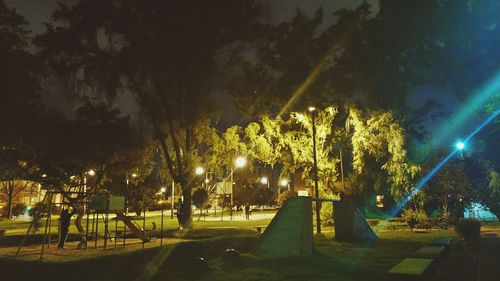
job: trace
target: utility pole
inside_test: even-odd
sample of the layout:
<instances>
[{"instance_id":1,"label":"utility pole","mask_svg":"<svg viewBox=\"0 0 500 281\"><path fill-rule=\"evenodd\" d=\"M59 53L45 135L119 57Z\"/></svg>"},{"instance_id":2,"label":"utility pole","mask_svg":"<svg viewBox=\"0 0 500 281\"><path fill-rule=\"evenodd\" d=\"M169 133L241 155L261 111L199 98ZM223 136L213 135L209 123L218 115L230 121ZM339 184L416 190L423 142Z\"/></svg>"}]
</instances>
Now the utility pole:
<instances>
[{"instance_id":1,"label":"utility pole","mask_svg":"<svg viewBox=\"0 0 500 281\"><path fill-rule=\"evenodd\" d=\"M313 107L309 107L309 111L311 112L312 118L313 141L313 149L314 171L314 183L315 187L316 207L316 224L317 234L321 233L321 229L320 212L321 204L318 199L319 199L318 173L317 162L317 158L316 137L316 128L315 121L316 109Z\"/></svg>"}]
</instances>

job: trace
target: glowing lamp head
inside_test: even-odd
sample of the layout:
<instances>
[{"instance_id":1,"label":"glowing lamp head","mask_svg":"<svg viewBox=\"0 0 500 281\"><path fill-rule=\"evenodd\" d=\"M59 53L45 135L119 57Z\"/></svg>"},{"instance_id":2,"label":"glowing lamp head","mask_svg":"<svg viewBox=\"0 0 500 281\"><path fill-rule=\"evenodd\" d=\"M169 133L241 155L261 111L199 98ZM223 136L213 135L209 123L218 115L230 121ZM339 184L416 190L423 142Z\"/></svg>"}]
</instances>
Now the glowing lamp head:
<instances>
[{"instance_id":1,"label":"glowing lamp head","mask_svg":"<svg viewBox=\"0 0 500 281\"><path fill-rule=\"evenodd\" d=\"M267 177L263 177L260 179L260 183L263 184L268 184L268 178Z\"/></svg>"},{"instance_id":2,"label":"glowing lamp head","mask_svg":"<svg viewBox=\"0 0 500 281\"><path fill-rule=\"evenodd\" d=\"M96 172L92 169L91 169L86 173L90 176L95 176Z\"/></svg>"},{"instance_id":3,"label":"glowing lamp head","mask_svg":"<svg viewBox=\"0 0 500 281\"><path fill-rule=\"evenodd\" d=\"M288 180L286 179L284 179L280 181L280 185L283 187L287 187L288 185Z\"/></svg>"},{"instance_id":4,"label":"glowing lamp head","mask_svg":"<svg viewBox=\"0 0 500 281\"><path fill-rule=\"evenodd\" d=\"M132 172L131 177L134 178L138 177L138 174L134 173L133 174Z\"/></svg>"},{"instance_id":5,"label":"glowing lamp head","mask_svg":"<svg viewBox=\"0 0 500 281\"><path fill-rule=\"evenodd\" d=\"M236 168L240 168L245 166L247 161L245 157L240 156L235 159L235 164Z\"/></svg>"},{"instance_id":6,"label":"glowing lamp head","mask_svg":"<svg viewBox=\"0 0 500 281\"><path fill-rule=\"evenodd\" d=\"M205 171L203 167L197 167L195 170L195 174L197 175L201 175L204 174Z\"/></svg>"},{"instance_id":7,"label":"glowing lamp head","mask_svg":"<svg viewBox=\"0 0 500 281\"><path fill-rule=\"evenodd\" d=\"M459 150L463 150L465 147L465 143L463 142L460 142L456 143L455 147Z\"/></svg>"},{"instance_id":8,"label":"glowing lamp head","mask_svg":"<svg viewBox=\"0 0 500 281\"><path fill-rule=\"evenodd\" d=\"M161 193L165 193L166 192L166 188L164 187L163 186L160 190Z\"/></svg>"},{"instance_id":9,"label":"glowing lamp head","mask_svg":"<svg viewBox=\"0 0 500 281\"><path fill-rule=\"evenodd\" d=\"M311 106L309 107L308 108L309 113L310 112L313 112L317 109L315 107Z\"/></svg>"}]
</instances>

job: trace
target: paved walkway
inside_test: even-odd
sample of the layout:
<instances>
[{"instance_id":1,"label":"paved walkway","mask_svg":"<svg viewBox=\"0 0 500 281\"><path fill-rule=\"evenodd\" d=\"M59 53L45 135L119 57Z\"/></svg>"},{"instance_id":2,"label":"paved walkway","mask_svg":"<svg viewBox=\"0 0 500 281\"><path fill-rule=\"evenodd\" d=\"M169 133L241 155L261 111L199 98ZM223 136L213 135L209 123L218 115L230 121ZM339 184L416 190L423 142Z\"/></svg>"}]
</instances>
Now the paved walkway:
<instances>
[{"instance_id":1,"label":"paved walkway","mask_svg":"<svg viewBox=\"0 0 500 281\"><path fill-rule=\"evenodd\" d=\"M464 242L461 248L453 249L451 253L446 257L442 265L437 270L436 280L451 281L461 280L474 281L496 281L500 280L500 229L486 226L481 229L481 242L479 246L467 247Z\"/></svg>"},{"instance_id":2,"label":"paved walkway","mask_svg":"<svg viewBox=\"0 0 500 281\"><path fill-rule=\"evenodd\" d=\"M487 281L500 280L499 272L500 264L500 229L496 228L496 229L485 227L482 231L482 238L478 264L478 276L477 281Z\"/></svg>"}]
</instances>

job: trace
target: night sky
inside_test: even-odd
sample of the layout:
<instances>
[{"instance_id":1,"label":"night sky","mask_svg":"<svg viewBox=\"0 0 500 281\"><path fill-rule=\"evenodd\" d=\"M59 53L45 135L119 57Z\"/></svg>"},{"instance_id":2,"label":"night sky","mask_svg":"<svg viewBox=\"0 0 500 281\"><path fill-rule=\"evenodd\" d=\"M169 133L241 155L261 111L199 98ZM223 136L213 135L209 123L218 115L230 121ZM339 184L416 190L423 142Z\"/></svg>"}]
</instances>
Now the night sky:
<instances>
[{"instance_id":1,"label":"night sky","mask_svg":"<svg viewBox=\"0 0 500 281\"><path fill-rule=\"evenodd\" d=\"M457 108L461 108L466 105L445 89L435 89L430 85L414 89L413 93L408 100L408 105L412 108L417 109L425 106L426 102L430 100L442 106L434 109L428 112L430 119L424 124L428 133L450 125L453 121L449 117ZM344 8L353 9L360 5L364 1L360 0L309 0L305 1L301 0L262 0L267 11L268 9L272 22L279 22L291 18L295 13L297 8L302 10L311 15L321 6L323 8L325 16L324 18L325 26L334 22L336 17L331 16L334 11ZM43 23L50 21L50 17L57 5L58 0L6 0L7 5L15 7L20 14L26 17L30 24L30 29L36 34L42 33L44 29ZM71 97L63 95L56 90L51 90L44 98L53 106L67 114L71 114L75 106L72 101ZM134 115L136 109L130 102L130 97L122 96L117 101L122 111L128 114ZM471 130L473 126L481 120L482 116L471 116L470 124L463 127L465 132ZM372 5L374 15L378 12L378 0L367 1ZM232 111L227 102L222 103L223 111L228 112ZM226 101L232 97L224 97L223 100ZM63 0L63 2L71 2L71 0ZM234 121L234 115L230 119Z\"/></svg>"},{"instance_id":2,"label":"night sky","mask_svg":"<svg viewBox=\"0 0 500 281\"><path fill-rule=\"evenodd\" d=\"M281 21L291 17L294 15L296 9L299 8L309 13L314 12L320 5L324 10L326 15L330 14L335 11L342 8L347 8L351 9L360 5L364 1L360 0L275 0L264 0L265 5L268 5L271 16L276 21ZM43 22L46 22L50 20L50 15L57 5L58 0L5 0L8 6L15 7L20 14L26 17L30 24L31 29L36 33L40 33L44 31ZM376 13L378 6L378 1L376 0L367 1L372 4ZM71 0L64 0L60 2L71 2Z\"/></svg>"}]
</instances>

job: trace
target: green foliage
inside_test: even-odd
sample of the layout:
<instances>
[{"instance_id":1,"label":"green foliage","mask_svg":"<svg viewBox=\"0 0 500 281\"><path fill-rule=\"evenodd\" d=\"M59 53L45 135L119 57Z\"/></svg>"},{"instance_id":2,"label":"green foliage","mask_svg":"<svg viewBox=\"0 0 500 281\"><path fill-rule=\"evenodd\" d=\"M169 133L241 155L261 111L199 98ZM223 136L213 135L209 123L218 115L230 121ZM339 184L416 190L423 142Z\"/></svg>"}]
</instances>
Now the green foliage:
<instances>
[{"instance_id":1,"label":"green foliage","mask_svg":"<svg viewBox=\"0 0 500 281\"><path fill-rule=\"evenodd\" d=\"M285 191L280 193L279 197L278 198L278 205L281 206L290 198L296 197L298 193L292 190L287 190Z\"/></svg>"},{"instance_id":2,"label":"green foliage","mask_svg":"<svg viewBox=\"0 0 500 281\"><path fill-rule=\"evenodd\" d=\"M443 217L450 215L457 217L460 217L463 213L464 207L475 201L476 195L466 173L466 163L461 160L451 160L435 175L423 190L425 194L424 203L428 212L430 213L434 210L440 210ZM439 153L426 166L426 170L428 171L436 165L447 152Z\"/></svg>"},{"instance_id":3,"label":"green foliage","mask_svg":"<svg viewBox=\"0 0 500 281\"><path fill-rule=\"evenodd\" d=\"M251 204L254 205L260 206L269 205L273 205L275 202L275 195L269 188L260 186L256 189L252 196Z\"/></svg>"},{"instance_id":4,"label":"green foliage","mask_svg":"<svg viewBox=\"0 0 500 281\"><path fill-rule=\"evenodd\" d=\"M497 217L497 218L500 217L500 175L497 171L492 171L489 185L490 193L487 206Z\"/></svg>"},{"instance_id":5,"label":"green foliage","mask_svg":"<svg viewBox=\"0 0 500 281\"><path fill-rule=\"evenodd\" d=\"M419 223L421 221L427 220L427 215L421 210L408 208L404 210L402 214L402 218L408 225L412 231Z\"/></svg>"},{"instance_id":6,"label":"green foliage","mask_svg":"<svg viewBox=\"0 0 500 281\"><path fill-rule=\"evenodd\" d=\"M56 72L70 85L84 85L110 101L125 88L133 97L149 124L155 139L160 145L164 163L172 179L181 185L184 198L184 227L191 227L191 198L193 170L198 160L197 127L206 117L214 114L210 93L215 90L214 80L220 76L221 66L216 56L222 52L233 59L241 50L236 46L254 35L253 29L260 11L258 3L251 0L240 1L222 0L213 2L169 1L152 1L145 5L139 1L118 0L104 3L82 0L70 5L60 4L53 18L55 22L47 25L47 32L36 39L41 55ZM99 16L95 17L95 11L100 11Z\"/></svg>"},{"instance_id":7,"label":"green foliage","mask_svg":"<svg viewBox=\"0 0 500 281\"><path fill-rule=\"evenodd\" d=\"M208 193L206 189L204 188L197 188L193 190L192 199L195 206L199 209L200 209L204 208L206 203L207 203L208 197Z\"/></svg>"},{"instance_id":8,"label":"green foliage","mask_svg":"<svg viewBox=\"0 0 500 281\"><path fill-rule=\"evenodd\" d=\"M362 111L351 107L349 117L349 123L352 127L352 142L353 168L356 173L362 174L366 166L367 157L372 156L377 162L381 162L381 169L387 173L387 178L392 187L392 194L396 200L401 199L409 190L412 185L413 179L420 171L419 167L408 162L407 150L405 149L406 141L405 131L396 121L393 112L367 111Z\"/></svg>"},{"instance_id":9,"label":"green foliage","mask_svg":"<svg viewBox=\"0 0 500 281\"><path fill-rule=\"evenodd\" d=\"M245 184L234 189L233 202L236 205L241 205L239 206L250 204L252 204L253 197L256 190L252 185Z\"/></svg>"},{"instance_id":10,"label":"green foliage","mask_svg":"<svg viewBox=\"0 0 500 281\"><path fill-rule=\"evenodd\" d=\"M469 218L467 219L463 219L459 220L455 228L455 231L467 242L479 241L480 237L481 223L480 221L476 219Z\"/></svg>"},{"instance_id":11,"label":"green foliage","mask_svg":"<svg viewBox=\"0 0 500 281\"><path fill-rule=\"evenodd\" d=\"M322 222L322 224L329 226L332 226L334 222L334 211L333 204L331 203L322 203L320 211L320 218Z\"/></svg>"},{"instance_id":12,"label":"green foliage","mask_svg":"<svg viewBox=\"0 0 500 281\"><path fill-rule=\"evenodd\" d=\"M26 210L26 205L24 204L14 204L12 208L11 215L12 216L18 216L24 214L24 213ZM7 209L2 209L3 213L2 215L5 217L8 217L8 214L6 214Z\"/></svg>"},{"instance_id":13,"label":"green foliage","mask_svg":"<svg viewBox=\"0 0 500 281\"><path fill-rule=\"evenodd\" d=\"M378 219L367 219L367 223L372 227L373 227L377 226L380 222L380 220Z\"/></svg>"}]
</instances>

